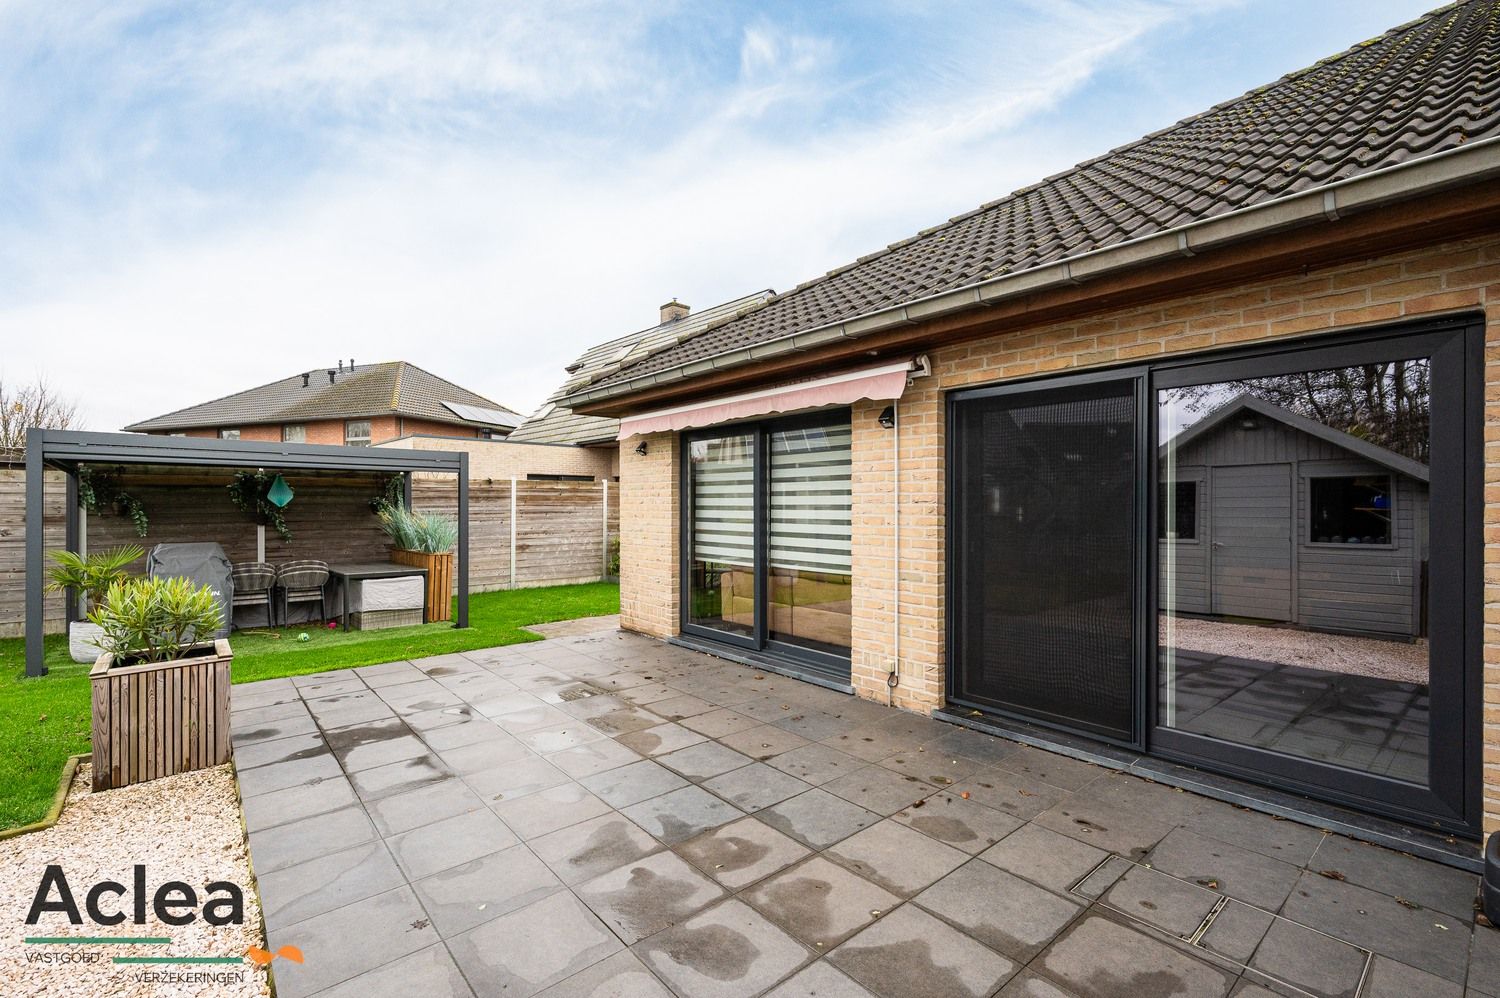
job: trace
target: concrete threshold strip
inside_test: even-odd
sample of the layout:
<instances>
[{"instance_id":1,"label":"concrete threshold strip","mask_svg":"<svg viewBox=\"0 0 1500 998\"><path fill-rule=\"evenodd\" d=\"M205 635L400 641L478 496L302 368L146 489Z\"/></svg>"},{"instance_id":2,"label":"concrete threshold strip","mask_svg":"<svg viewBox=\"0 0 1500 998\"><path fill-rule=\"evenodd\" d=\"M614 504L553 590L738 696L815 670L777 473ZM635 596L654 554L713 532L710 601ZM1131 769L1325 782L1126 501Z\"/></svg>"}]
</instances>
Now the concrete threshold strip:
<instances>
[{"instance_id":1,"label":"concrete threshold strip","mask_svg":"<svg viewBox=\"0 0 1500 998\"><path fill-rule=\"evenodd\" d=\"M1246 902L1230 897L1203 884L1175 876L1118 855L1109 855L1069 888L1069 893L1085 902L1112 912L1153 934L1182 942L1204 953L1209 962L1238 968L1240 974L1248 974L1307 998L1323 998L1322 994L1249 963L1261 943L1278 923L1312 934L1354 951L1362 961L1356 987L1349 993L1356 998L1363 994L1373 964L1374 952L1350 941ZM1212 899L1207 910L1189 932L1179 932L1110 902L1105 897L1126 877L1138 874L1147 878L1160 878L1174 889L1200 892ZM1232 953L1211 946L1204 940L1230 906L1237 906L1259 914L1265 923L1242 960Z\"/></svg>"}]
</instances>

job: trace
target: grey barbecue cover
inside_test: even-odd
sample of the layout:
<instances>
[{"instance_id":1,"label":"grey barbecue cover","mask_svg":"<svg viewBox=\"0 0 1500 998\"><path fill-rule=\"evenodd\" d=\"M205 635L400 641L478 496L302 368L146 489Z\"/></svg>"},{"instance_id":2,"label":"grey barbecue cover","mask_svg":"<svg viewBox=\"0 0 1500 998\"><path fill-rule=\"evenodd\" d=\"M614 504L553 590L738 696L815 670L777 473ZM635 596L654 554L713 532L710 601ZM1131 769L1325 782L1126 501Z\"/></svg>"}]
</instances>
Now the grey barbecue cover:
<instances>
[{"instance_id":1,"label":"grey barbecue cover","mask_svg":"<svg viewBox=\"0 0 1500 998\"><path fill-rule=\"evenodd\" d=\"M208 586L218 594L223 623L214 637L228 637L232 620L232 602L233 594L232 565L219 544L211 542L195 543L164 543L156 545L148 554L147 569L150 577L186 577L201 586Z\"/></svg>"}]
</instances>

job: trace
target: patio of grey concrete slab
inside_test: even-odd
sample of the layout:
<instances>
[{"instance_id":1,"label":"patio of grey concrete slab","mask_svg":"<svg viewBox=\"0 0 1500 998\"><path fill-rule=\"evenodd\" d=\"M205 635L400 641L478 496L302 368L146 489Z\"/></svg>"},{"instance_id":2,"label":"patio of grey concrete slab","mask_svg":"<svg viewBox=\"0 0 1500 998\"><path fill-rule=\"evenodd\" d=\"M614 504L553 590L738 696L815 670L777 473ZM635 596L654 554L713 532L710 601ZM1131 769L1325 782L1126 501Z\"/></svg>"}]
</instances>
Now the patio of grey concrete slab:
<instances>
[{"instance_id":1,"label":"patio of grey concrete slab","mask_svg":"<svg viewBox=\"0 0 1500 998\"><path fill-rule=\"evenodd\" d=\"M308 996L832 996L1500 995L1500 932L1474 922L1474 875L635 635L607 629L523 645L235 686L231 735L270 947L297 945L305 962L273 964L280 998Z\"/></svg>"}]
</instances>

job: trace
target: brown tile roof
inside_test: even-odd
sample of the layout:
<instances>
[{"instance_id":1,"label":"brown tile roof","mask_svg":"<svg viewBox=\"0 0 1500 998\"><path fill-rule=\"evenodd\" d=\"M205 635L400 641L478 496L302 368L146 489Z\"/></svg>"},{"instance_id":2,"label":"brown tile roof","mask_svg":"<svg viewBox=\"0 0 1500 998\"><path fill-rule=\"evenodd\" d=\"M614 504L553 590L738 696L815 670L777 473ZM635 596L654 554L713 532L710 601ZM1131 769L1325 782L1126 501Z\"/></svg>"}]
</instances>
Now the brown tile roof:
<instances>
[{"instance_id":1,"label":"brown tile roof","mask_svg":"<svg viewBox=\"0 0 1500 998\"><path fill-rule=\"evenodd\" d=\"M507 438L515 442L582 444L614 440L619 425L615 419L582 415L556 403L566 396L613 375L629 364L687 341L710 327L756 307L774 294L767 289L664 323L593 346L566 368L570 376L546 401L542 406Z\"/></svg>"},{"instance_id":2,"label":"brown tile roof","mask_svg":"<svg viewBox=\"0 0 1500 998\"><path fill-rule=\"evenodd\" d=\"M747 315L730 319L687 342L638 361L594 386L607 386L1017 272L1211 217L1500 134L1500 0L1472 0L1447 6L1311 66L948 221L774 297Z\"/></svg>"},{"instance_id":3,"label":"brown tile roof","mask_svg":"<svg viewBox=\"0 0 1500 998\"><path fill-rule=\"evenodd\" d=\"M462 425L515 425L521 421L519 414L405 361L370 364L335 372L332 384L326 368L310 371L309 384L304 388L302 373L268 384L125 426L126 431L158 431L205 427L234 427L247 425L400 415ZM468 420L443 404L448 403L497 410L492 419Z\"/></svg>"}]
</instances>

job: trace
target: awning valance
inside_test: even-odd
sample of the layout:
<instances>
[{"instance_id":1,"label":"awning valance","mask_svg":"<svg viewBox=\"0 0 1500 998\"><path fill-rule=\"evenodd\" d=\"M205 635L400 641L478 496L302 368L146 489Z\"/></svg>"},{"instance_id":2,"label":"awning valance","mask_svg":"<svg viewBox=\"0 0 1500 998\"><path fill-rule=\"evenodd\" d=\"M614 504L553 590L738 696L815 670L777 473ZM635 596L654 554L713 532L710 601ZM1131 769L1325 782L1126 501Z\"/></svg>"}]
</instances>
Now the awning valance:
<instances>
[{"instance_id":1,"label":"awning valance","mask_svg":"<svg viewBox=\"0 0 1500 998\"><path fill-rule=\"evenodd\" d=\"M647 412L621 420L617 439L624 440L635 435L700 427L736 420L835 405L847 405L860 400L895 400L902 395L913 367L909 360L851 371L788 385Z\"/></svg>"}]
</instances>

